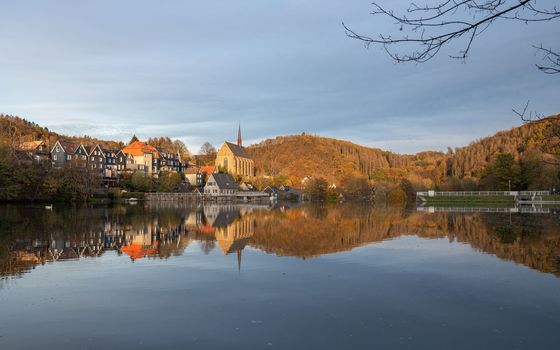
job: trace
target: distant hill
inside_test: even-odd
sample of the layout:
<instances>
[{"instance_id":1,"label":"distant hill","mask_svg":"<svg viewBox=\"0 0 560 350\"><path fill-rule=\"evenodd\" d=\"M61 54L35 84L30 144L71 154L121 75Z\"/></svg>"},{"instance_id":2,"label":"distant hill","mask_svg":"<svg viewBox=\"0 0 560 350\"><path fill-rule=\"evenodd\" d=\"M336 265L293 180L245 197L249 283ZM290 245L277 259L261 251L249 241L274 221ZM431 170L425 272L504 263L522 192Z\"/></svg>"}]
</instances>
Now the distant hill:
<instances>
[{"instance_id":1,"label":"distant hill","mask_svg":"<svg viewBox=\"0 0 560 350\"><path fill-rule=\"evenodd\" d=\"M554 128L560 128L560 116L556 115L537 122L527 124L474 141L467 146L453 149L449 148L448 153L427 151L411 155L404 155L362 146L346 141L310 135L297 135L276 137L248 147L248 151L254 158L258 176L272 176L283 175L292 177L294 183L305 176L324 177L330 182L337 184L341 178L351 175L362 175L378 182L395 182L404 177L411 178L417 182L426 181L427 187L440 183L450 176L462 179L467 177L480 178L489 162L499 153L511 153L517 160L528 153L539 153L539 145L547 140L545 136Z\"/></svg>"},{"instance_id":2,"label":"distant hill","mask_svg":"<svg viewBox=\"0 0 560 350\"><path fill-rule=\"evenodd\" d=\"M346 141L303 134L305 135L282 136L267 140L255 145L249 146L248 150L254 159L257 170L257 176L267 176L286 175L301 179L306 176L326 178L329 182L336 183L343 177L360 175L379 180L401 177L411 171L428 172L439 171L443 174L445 170L445 154L440 152L424 152L413 155L403 155L375 148L369 148Z\"/></svg>"}]
</instances>

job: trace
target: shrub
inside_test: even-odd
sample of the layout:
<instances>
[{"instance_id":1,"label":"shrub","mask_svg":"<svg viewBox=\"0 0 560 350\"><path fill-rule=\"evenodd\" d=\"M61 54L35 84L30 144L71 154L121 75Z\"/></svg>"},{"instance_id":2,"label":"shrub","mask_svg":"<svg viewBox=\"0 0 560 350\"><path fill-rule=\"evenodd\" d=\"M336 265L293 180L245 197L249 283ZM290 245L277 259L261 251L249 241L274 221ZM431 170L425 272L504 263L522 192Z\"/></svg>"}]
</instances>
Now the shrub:
<instances>
[{"instance_id":1,"label":"shrub","mask_svg":"<svg viewBox=\"0 0 560 350\"><path fill-rule=\"evenodd\" d=\"M401 205L406 204L407 198L406 194L402 188L398 187L393 189L388 193L387 198L387 203L393 205Z\"/></svg>"}]
</instances>

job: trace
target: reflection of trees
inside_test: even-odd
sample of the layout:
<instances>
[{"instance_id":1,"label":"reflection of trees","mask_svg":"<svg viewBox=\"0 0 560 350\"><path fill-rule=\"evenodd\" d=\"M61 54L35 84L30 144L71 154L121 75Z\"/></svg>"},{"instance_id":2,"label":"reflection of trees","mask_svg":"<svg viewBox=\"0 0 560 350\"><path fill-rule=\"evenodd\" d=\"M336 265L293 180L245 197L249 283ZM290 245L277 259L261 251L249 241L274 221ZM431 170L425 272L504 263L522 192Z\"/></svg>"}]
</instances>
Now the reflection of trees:
<instances>
[{"instance_id":1,"label":"reflection of trees","mask_svg":"<svg viewBox=\"0 0 560 350\"><path fill-rule=\"evenodd\" d=\"M509 215L491 214L464 214L441 213L433 214L414 212L403 213L389 209L362 209L344 205L339 208L329 210L326 216L317 218L307 212L308 208L291 210L285 213L271 212L259 217L250 245L270 253L295 256L306 258L324 254L347 250L369 243L392 239L404 235L417 235L424 238L443 238L468 244L477 250L495 255L502 259L516 262L544 272L560 273L560 225L552 216L527 214L513 216L510 221Z\"/></svg>"},{"instance_id":2,"label":"reflection of trees","mask_svg":"<svg viewBox=\"0 0 560 350\"><path fill-rule=\"evenodd\" d=\"M171 208L146 208L141 206L91 207L80 207L58 208L51 212L47 212L41 207L27 207L5 206L0 208L0 276L16 276L32 268L38 264L43 264L48 262L101 256L105 250L116 250L119 254L124 251L134 259L139 257L164 258L181 254L191 241L187 238L181 239L186 233L183 223L186 212Z\"/></svg>"},{"instance_id":3,"label":"reflection of trees","mask_svg":"<svg viewBox=\"0 0 560 350\"><path fill-rule=\"evenodd\" d=\"M263 210L235 207L207 207L205 212L201 206L172 206L168 205L58 208L51 212L38 208L7 206L0 207L0 276L16 276L40 264L68 259L100 256L104 251L111 250L127 255L131 258L166 258L182 254L191 241L196 240L204 253L208 254L218 245L224 254L240 253L247 244L267 252L285 256L295 256L305 258L352 249L370 243L388 240L404 235L415 235L425 238L443 238L468 244L478 251L493 254L502 259L516 262L544 272L560 274L560 224L555 216L526 214L515 215L503 214L467 214L410 212L399 209L362 207L346 204L335 207L307 206L284 210Z\"/></svg>"}]
</instances>

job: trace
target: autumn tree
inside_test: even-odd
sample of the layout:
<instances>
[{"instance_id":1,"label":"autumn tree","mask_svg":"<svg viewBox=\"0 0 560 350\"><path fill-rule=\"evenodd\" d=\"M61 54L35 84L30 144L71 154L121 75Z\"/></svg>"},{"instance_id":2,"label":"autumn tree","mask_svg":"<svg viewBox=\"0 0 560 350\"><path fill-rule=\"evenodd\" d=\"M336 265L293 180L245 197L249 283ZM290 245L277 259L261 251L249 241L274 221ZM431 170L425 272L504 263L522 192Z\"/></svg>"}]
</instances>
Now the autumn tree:
<instances>
[{"instance_id":1,"label":"autumn tree","mask_svg":"<svg viewBox=\"0 0 560 350\"><path fill-rule=\"evenodd\" d=\"M485 175L482 180L488 190L492 190L505 191L518 189L521 182L520 177L521 171L516 159L510 154L498 154L495 159L488 167Z\"/></svg>"},{"instance_id":2,"label":"autumn tree","mask_svg":"<svg viewBox=\"0 0 560 350\"><path fill-rule=\"evenodd\" d=\"M328 185L327 181L323 178L319 177L320 178L311 178L306 182L304 191L305 195L309 200L314 201L320 201L325 200L327 193Z\"/></svg>"},{"instance_id":3,"label":"autumn tree","mask_svg":"<svg viewBox=\"0 0 560 350\"><path fill-rule=\"evenodd\" d=\"M147 174L141 171L136 171L132 176L131 181L131 185L135 191L146 192L148 192L152 190L153 184L152 178Z\"/></svg>"},{"instance_id":4,"label":"autumn tree","mask_svg":"<svg viewBox=\"0 0 560 350\"><path fill-rule=\"evenodd\" d=\"M372 196L372 189L369 183L367 178L362 176L347 176L341 180L341 186L343 193L346 198L353 199L364 199L369 200Z\"/></svg>"},{"instance_id":5,"label":"autumn tree","mask_svg":"<svg viewBox=\"0 0 560 350\"><path fill-rule=\"evenodd\" d=\"M162 172L158 178L158 192L174 192L178 191L181 183L181 177L179 173L173 172Z\"/></svg>"}]
</instances>

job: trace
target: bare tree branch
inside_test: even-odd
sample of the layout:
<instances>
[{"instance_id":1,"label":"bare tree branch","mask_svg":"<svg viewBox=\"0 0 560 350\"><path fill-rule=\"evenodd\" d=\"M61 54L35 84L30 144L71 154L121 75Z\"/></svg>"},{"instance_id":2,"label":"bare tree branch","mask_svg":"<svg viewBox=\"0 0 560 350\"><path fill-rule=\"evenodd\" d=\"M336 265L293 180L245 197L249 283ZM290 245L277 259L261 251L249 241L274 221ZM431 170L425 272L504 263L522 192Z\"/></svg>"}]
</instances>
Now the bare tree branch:
<instances>
[{"instance_id":1,"label":"bare tree branch","mask_svg":"<svg viewBox=\"0 0 560 350\"><path fill-rule=\"evenodd\" d=\"M443 47L457 40L463 40L462 47L457 54L449 55L453 58L466 59L471 49L475 38L481 34L493 23L498 20L511 20L520 21L525 23L551 21L560 17L560 11L555 7L547 9L537 7L535 0L444 0L438 4L421 6L411 3L405 14L398 14L374 1L372 15L384 17L392 21L398 27L399 35L395 36L388 34L379 34L375 36L369 36L358 33L342 22L347 35L351 38L363 41L368 48L371 44L382 46L388 55L396 62L426 62L438 54ZM541 71L551 74L557 72L546 68ZM550 58L559 57L551 55Z\"/></svg>"},{"instance_id":2,"label":"bare tree branch","mask_svg":"<svg viewBox=\"0 0 560 350\"><path fill-rule=\"evenodd\" d=\"M542 72L546 74L556 74L560 73L560 53L556 52L549 48L545 48L542 44L539 46L533 46L537 49L537 53L542 54L542 60L545 61L545 64L536 64L536 67Z\"/></svg>"},{"instance_id":3,"label":"bare tree branch","mask_svg":"<svg viewBox=\"0 0 560 350\"><path fill-rule=\"evenodd\" d=\"M547 163L555 165L560 165L560 116L551 117L547 117L537 112L529 110L530 101L527 101L522 109L511 109L524 123L531 125L536 125L540 123L549 123L543 131L542 138L537 144L542 154L542 160Z\"/></svg>"}]
</instances>

